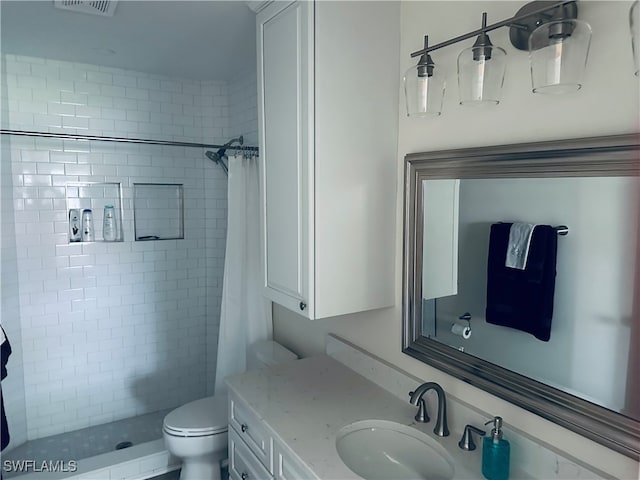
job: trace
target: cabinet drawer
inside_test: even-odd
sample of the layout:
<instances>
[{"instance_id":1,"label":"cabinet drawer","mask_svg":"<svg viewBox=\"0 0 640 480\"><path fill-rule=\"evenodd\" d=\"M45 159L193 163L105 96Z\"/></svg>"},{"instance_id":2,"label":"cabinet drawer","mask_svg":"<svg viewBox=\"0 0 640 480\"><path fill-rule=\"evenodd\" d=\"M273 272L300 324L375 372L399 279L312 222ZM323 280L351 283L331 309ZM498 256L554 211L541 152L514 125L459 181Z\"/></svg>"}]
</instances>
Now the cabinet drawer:
<instances>
[{"instance_id":1,"label":"cabinet drawer","mask_svg":"<svg viewBox=\"0 0 640 480\"><path fill-rule=\"evenodd\" d=\"M246 405L238 400L234 395L229 394L229 424L246 444L251 451L270 472L273 471L271 463L271 437L262 423L249 409ZM229 432L231 435L231 428Z\"/></svg>"},{"instance_id":2,"label":"cabinet drawer","mask_svg":"<svg viewBox=\"0 0 640 480\"><path fill-rule=\"evenodd\" d=\"M273 444L273 468L274 478L277 480L303 480L316 479L317 477L310 472L305 465L302 465L300 461L293 455L291 451L279 442L274 439Z\"/></svg>"},{"instance_id":3,"label":"cabinet drawer","mask_svg":"<svg viewBox=\"0 0 640 480\"><path fill-rule=\"evenodd\" d=\"M273 480L272 476L267 470L253 454L235 430L229 428L229 434L228 438L229 444L229 477L235 480Z\"/></svg>"}]
</instances>

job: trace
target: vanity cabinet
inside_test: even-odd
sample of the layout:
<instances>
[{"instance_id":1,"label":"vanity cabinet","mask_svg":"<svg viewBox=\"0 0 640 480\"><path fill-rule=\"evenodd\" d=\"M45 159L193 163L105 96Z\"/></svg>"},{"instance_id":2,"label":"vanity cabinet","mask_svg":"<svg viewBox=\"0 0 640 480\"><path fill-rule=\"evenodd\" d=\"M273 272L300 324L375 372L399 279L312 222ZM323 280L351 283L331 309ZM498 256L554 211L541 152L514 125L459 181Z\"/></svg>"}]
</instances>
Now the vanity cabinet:
<instances>
[{"instance_id":1,"label":"vanity cabinet","mask_svg":"<svg viewBox=\"0 0 640 480\"><path fill-rule=\"evenodd\" d=\"M275 478L270 473L251 451L234 429L229 429L228 436L229 460L229 476L230 480L267 480Z\"/></svg>"},{"instance_id":2,"label":"vanity cabinet","mask_svg":"<svg viewBox=\"0 0 640 480\"><path fill-rule=\"evenodd\" d=\"M236 395L229 392L229 425L228 434L229 476L230 480L296 480L317 478L295 456L283 442L278 439L276 435L267 424L263 421Z\"/></svg>"},{"instance_id":3,"label":"vanity cabinet","mask_svg":"<svg viewBox=\"0 0 640 480\"><path fill-rule=\"evenodd\" d=\"M271 300L310 319L315 319L390 306L394 303L394 279L398 96L399 92L399 2L325 2L297 1L269 3L257 16L258 69L258 114L260 139L263 278L264 294Z\"/></svg>"}]
</instances>

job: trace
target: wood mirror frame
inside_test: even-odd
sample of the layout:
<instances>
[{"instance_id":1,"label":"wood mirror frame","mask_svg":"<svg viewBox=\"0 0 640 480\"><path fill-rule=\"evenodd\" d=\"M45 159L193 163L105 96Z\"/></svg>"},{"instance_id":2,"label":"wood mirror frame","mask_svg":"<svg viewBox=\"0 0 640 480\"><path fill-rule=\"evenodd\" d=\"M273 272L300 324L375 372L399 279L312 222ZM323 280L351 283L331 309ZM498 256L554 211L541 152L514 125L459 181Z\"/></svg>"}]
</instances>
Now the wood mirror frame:
<instances>
[{"instance_id":1,"label":"wood mirror frame","mask_svg":"<svg viewBox=\"0 0 640 480\"><path fill-rule=\"evenodd\" d=\"M423 200L422 189L423 181L431 179L582 177L638 176L640 167L640 135L624 135L451 150L410 154L405 157L404 239L403 250L403 352L419 360L544 418L636 460L640 459L640 421L624 415L479 358L459 351L422 335L422 248L415 248L423 245ZM639 301L636 294L632 332L632 342L640 343ZM636 266L636 292L640 292L640 269Z\"/></svg>"}]
</instances>

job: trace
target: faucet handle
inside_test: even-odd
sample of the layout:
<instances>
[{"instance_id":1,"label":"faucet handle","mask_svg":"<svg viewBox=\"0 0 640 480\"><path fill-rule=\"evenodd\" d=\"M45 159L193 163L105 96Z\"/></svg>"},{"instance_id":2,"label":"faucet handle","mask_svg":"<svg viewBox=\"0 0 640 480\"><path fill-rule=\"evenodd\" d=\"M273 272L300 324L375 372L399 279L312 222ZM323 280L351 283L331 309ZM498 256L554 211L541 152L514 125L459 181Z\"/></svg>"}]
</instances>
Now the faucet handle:
<instances>
[{"instance_id":1,"label":"faucet handle","mask_svg":"<svg viewBox=\"0 0 640 480\"><path fill-rule=\"evenodd\" d=\"M457 445L463 450L470 451L476 450L476 446L473 440L472 432L476 433L479 435L483 436L487 433L472 425L467 424L464 429L463 435Z\"/></svg>"},{"instance_id":2,"label":"faucet handle","mask_svg":"<svg viewBox=\"0 0 640 480\"><path fill-rule=\"evenodd\" d=\"M430 422L430 418L428 415L426 405L424 398L420 398L418 402L418 411L414 418L417 422L426 423ZM409 394L411 398L414 394L412 390Z\"/></svg>"}]
</instances>

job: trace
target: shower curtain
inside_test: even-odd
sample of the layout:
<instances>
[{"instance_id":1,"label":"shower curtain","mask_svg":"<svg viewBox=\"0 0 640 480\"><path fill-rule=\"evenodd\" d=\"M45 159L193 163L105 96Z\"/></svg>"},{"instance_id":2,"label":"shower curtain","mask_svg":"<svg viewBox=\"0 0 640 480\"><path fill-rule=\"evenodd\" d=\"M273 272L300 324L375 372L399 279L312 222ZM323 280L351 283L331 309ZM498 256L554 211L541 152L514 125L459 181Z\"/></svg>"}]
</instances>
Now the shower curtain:
<instances>
[{"instance_id":1,"label":"shower curtain","mask_svg":"<svg viewBox=\"0 0 640 480\"><path fill-rule=\"evenodd\" d=\"M246 354L248 346L258 340L272 339L272 324L270 303L263 297L260 270L260 244L259 225L260 217L258 159L237 155L228 157L229 174L228 183L228 221L220 322L217 356L215 386L215 395L226 392L224 378L231 375L246 371Z\"/></svg>"}]
</instances>

